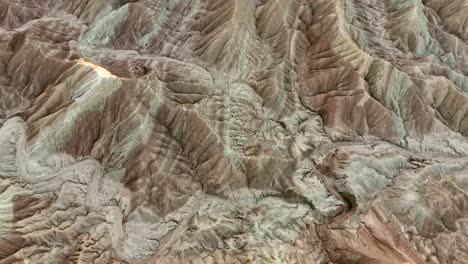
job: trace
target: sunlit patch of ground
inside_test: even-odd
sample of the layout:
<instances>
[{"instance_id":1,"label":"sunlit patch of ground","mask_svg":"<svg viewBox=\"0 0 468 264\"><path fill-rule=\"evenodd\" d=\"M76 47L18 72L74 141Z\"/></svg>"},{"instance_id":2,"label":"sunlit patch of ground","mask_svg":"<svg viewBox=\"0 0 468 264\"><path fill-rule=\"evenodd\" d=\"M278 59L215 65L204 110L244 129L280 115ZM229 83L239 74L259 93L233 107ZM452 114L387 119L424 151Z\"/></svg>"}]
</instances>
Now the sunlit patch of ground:
<instances>
[{"instance_id":1,"label":"sunlit patch of ground","mask_svg":"<svg viewBox=\"0 0 468 264\"><path fill-rule=\"evenodd\" d=\"M100 66L88 61L80 61L79 64L86 65L91 67L101 76L109 78L114 78L125 79L127 78L120 78L116 76L106 69Z\"/></svg>"}]
</instances>

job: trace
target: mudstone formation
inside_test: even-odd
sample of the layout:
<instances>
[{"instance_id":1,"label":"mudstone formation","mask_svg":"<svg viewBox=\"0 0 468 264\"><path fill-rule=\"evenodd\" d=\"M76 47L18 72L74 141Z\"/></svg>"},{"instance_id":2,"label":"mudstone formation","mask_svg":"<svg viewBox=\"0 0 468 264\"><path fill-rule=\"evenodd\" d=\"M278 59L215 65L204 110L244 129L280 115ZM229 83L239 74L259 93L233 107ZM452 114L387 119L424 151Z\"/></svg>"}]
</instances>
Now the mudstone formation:
<instances>
[{"instance_id":1,"label":"mudstone formation","mask_svg":"<svg viewBox=\"0 0 468 264\"><path fill-rule=\"evenodd\" d=\"M468 33L468 0L46 0L0 0L0 263L139 263L143 264L170 263L389 263L435 264L468 263Z\"/></svg>"}]
</instances>

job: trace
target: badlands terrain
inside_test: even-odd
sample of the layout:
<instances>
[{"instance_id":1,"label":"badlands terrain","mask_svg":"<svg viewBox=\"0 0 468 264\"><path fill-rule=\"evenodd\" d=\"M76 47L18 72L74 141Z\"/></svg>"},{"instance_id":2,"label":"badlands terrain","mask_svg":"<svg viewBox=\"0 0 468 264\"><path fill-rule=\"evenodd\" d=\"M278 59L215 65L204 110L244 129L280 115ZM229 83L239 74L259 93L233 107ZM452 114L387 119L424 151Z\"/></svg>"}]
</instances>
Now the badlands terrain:
<instances>
[{"instance_id":1,"label":"badlands terrain","mask_svg":"<svg viewBox=\"0 0 468 264\"><path fill-rule=\"evenodd\" d=\"M468 0L43 0L0 0L0 263L71 263L174 264L183 263L418 264L468 264Z\"/></svg>"}]
</instances>

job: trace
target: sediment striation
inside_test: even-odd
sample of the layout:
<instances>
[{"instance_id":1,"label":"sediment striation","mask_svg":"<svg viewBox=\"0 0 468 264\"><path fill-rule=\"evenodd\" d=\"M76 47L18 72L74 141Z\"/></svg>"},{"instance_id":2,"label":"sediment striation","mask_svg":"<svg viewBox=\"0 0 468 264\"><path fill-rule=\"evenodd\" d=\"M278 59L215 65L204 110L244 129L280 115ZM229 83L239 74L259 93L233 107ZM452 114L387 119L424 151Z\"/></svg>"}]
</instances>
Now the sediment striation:
<instances>
[{"instance_id":1,"label":"sediment striation","mask_svg":"<svg viewBox=\"0 0 468 264\"><path fill-rule=\"evenodd\" d=\"M0 263L346 263L441 263L468 263L468 0L95 0L0 0Z\"/></svg>"}]
</instances>

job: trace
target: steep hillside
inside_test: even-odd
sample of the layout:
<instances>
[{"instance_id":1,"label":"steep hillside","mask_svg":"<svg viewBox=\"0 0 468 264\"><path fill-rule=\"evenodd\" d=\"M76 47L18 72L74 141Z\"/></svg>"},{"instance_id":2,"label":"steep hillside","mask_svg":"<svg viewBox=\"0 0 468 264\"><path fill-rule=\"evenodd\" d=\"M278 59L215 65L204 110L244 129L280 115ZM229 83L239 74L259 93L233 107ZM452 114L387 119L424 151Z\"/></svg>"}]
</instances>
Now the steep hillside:
<instances>
[{"instance_id":1,"label":"steep hillside","mask_svg":"<svg viewBox=\"0 0 468 264\"><path fill-rule=\"evenodd\" d=\"M402 263L423 264L468 263L468 0L72 0L0 0L0 263L309 263L378 264Z\"/></svg>"}]
</instances>

